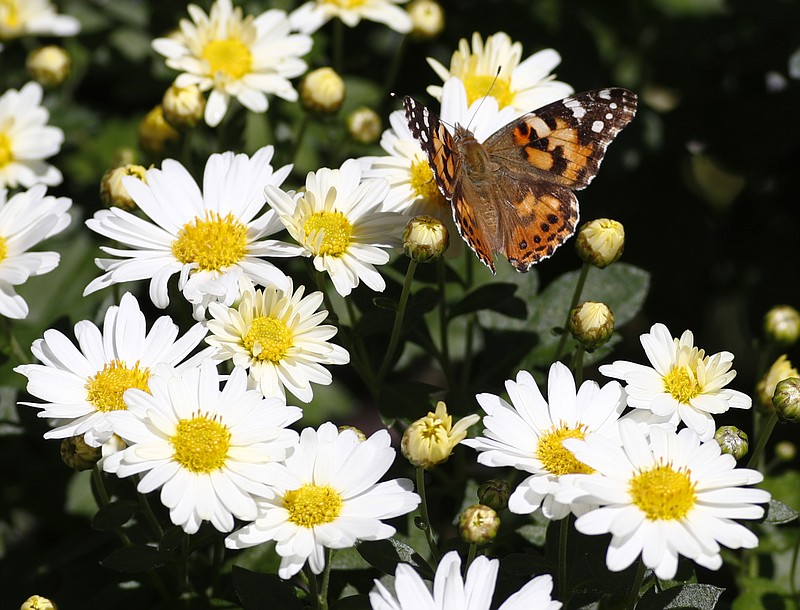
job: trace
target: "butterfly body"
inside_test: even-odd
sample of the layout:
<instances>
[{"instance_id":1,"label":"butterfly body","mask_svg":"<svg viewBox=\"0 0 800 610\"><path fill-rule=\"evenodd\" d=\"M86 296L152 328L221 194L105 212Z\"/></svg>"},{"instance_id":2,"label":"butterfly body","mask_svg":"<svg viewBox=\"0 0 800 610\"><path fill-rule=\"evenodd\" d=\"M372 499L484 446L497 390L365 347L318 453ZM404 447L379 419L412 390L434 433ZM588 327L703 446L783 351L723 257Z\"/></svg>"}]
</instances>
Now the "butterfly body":
<instances>
[{"instance_id":1,"label":"butterfly body","mask_svg":"<svg viewBox=\"0 0 800 610\"><path fill-rule=\"evenodd\" d=\"M527 272L533 264L551 255L555 249L573 234L578 221L578 202L573 191L585 188L596 174L607 146L621 129L631 121L636 111L636 95L624 89L610 88L576 94L515 119L480 143L468 129L457 124L452 135L435 115L413 98L404 98L405 113L412 133L426 154L439 190L450 201L455 222L461 235L479 258L494 272L493 252L501 251L518 271Z\"/></svg>"}]
</instances>

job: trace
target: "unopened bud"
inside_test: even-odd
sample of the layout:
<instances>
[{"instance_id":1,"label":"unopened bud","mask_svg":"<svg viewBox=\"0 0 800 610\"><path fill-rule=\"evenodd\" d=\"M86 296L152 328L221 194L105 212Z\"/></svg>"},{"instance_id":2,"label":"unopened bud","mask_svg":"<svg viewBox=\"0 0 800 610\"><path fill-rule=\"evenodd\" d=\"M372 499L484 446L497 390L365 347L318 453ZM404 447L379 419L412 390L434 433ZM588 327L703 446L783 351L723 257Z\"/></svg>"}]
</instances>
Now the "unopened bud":
<instances>
[{"instance_id":1,"label":"unopened bud","mask_svg":"<svg viewBox=\"0 0 800 610\"><path fill-rule=\"evenodd\" d=\"M34 595L27 598L20 607L20 610L57 610L56 604L47 598L38 595Z\"/></svg>"},{"instance_id":2,"label":"unopened bud","mask_svg":"<svg viewBox=\"0 0 800 610\"><path fill-rule=\"evenodd\" d=\"M69 467L77 471L90 470L101 459L101 448L89 446L84 440L83 436L75 436L62 440L60 451L63 462Z\"/></svg>"},{"instance_id":3,"label":"unopened bud","mask_svg":"<svg viewBox=\"0 0 800 610\"><path fill-rule=\"evenodd\" d=\"M139 143L143 150L153 154L158 154L164 151L167 145L172 142L177 142L180 137L180 133L164 119L163 108L161 105L157 105L141 121L138 128L138 137Z\"/></svg>"},{"instance_id":4,"label":"unopened bud","mask_svg":"<svg viewBox=\"0 0 800 610\"><path fill-rule=\"evenodd\" d=\"M354 432L358 438L361 443L367 440L366 435L359 428L352 426L348 426L344 425L337 428L340 433L346 430L350 430Z\"/></svg>"},{"instance_id":5,"label":"unopened bud","mask_svg":"<svg viewBox=\"0 0 800 610\"><path fill-rule=\"evenodd\" d=\"M500 519L496 511L488 506L480 504L476 504L465 509L459 517L459 535L462 540L471 544L485 544L492 541L496 536L500 526Z\"/></svg>"},{"instance_id":6,"label":"unopened bud","mask_svg":"<svg viewBox=\"0 0 800 610\"><path fill-rule=\"evenodd\" d=\"M746 433L734 426L722 426L715 431L714 439L720 446L722 453L732 455L736 460L740 460L747 454L749 447L748 437Z\"/></svg>"},{"instance_id":7,"label":"unopened bud","mask_svg":"<svg viewBox=\"0 0 800 610\"><path fill-rule=\"evenodd\" d=\"M612 311L606 304L588 301L580 304L571 310L568 325L568 329L572 336L587 350L595 349L608 341L614 333L614 317Z\"/></svg>"},{"instance_id":8,"label":"unopened bud","mask_svg":"<svg viewBox=\"0 0 800 610\"><path fill-rule=\"evenodd\" d=\"M770 309L765 316L764 321L764 331L767 337L777 344L783 347L787 347L795 343L800 337L800 312L793 307L786 305L779 305Z\"/></svg>"},{"instance_id":9,"label":"unopened bud","mask_svg":"<svg viewBox=\"0 0 800 610\"><path fill-rule=\"evenodd\" d=\"M122 178L125 176L132 176L144 182L146 181L146 169L140 165L126 165L107 170L102 177L100 185L100 195L103 202L107 207L118 207L129 211L136 208L136 204L123 184Z\"/></svg>"},{"instance_id":10,"label":"unopened bud","mask_svg":"<svg viewBox=\"0 0 800 610\"><path fill-rule=\"evenodd\" d=\"M784 353L775 361L767 372L758 383L756 387L756 393L762 408L770 412L774 409L772 399L776 386L781 380L793 377L800 377L800 372L794 368Z\"/></svg>"},{"instance_id":11,"label":"unopened bud","mask_svg":"<svg viewBox=\"0 0 800 610\"><path fill-rule=\"evenodd\" d=\"M588 221L578 231L576 242L576 250L582 260L586 263L601 269L617 261L622 254L624 248L625 236L623 225L617 221L604 218Z\"/></svg>"},{"instance_id":12,"label":"unopened bud","mask_svg":"<svg viewBox=\"0 0 800 610\"><path fill-rule=\"evenodd\" d=\"M424 417L412 423L404 432L401 443L401 452L412 465L419 468L430 469L444 462L448 459L456 445L465 438L468 428L480 419L478 415L471 415L463 418L453 425L452 416L447 413L446 404L439 400L435 412L430 412Z\"/></svg>"},{"instance_id":13,"label":"unopened bud","mask_svg":"<svg viewBox=\"0 0 800 610\"><path fill-rule=\"evenodd\" d=\"M792 377L780 381L776 386L772 399L772 402L779 419L784 422L796 423L800 422L800 378L796 377Z\"/></svg>"},{"instance_id":14,"label":"unopened bud","mask_svg":"<svg viewBox=\"0 0 800 610\"><path fill-rule=\"evenodd\" d=\"M179 87L174 84L165 91L162 101L162 105L164 117L168 123L179 129L194 128L204 115L206 100L203 94L195 84L187 87Z\"/></svg>"},{"instance_id":15,"label":"unopened bud","mask_svg":"<svg viewBox=\"0 0 800 610\"><path fill-rule=\"evenodd\" d=\"M412 22L412 27L411 34L420 39L430 39L435 37L444 29L445 21L444 10L440 4L432 0L415 0L408 5L407 10Z\"/></svg>"},{"instance_id":16,"label":"unopened bud","mask_svg":"<svg viewBox=\"0 0 800 610\"><path fill-rule=\"evenodd\" d=\"M421 263L431 262L443 255L449 245L449 236L446 226L437 218L430 216L416 216L409 221L403 233L403 246L405 254L414 261Z\"/></svg>"},{"instance_id":17,"label":"unopened bud","mask_svg":"<svg viewBox=\"0 0 800 610\"><path fill-rule=\"evenodd\" d=\"M367 107L360 107L348 115L347 120L347 127L349 135L356 141L363 144L369 144L377 141L381 134L381 120L378 114L373 110Z\"/></svg>"},{"instance_id":18,"label":"unopened bud","mask_svg":"<svg viewBox=\"0 0 800 610\"><path fill-rule=\"evenodd\" d=\"M480 503L497 511L504 510L507 506L510 493L510 484L504 480L492 479L482 484L477 491L477 495Z\"/></svg>"},{"instance_id":19,"label":"unopened bud","mask_svg":"<svg viewBox=\"0 0 800 610\"><path fill-rule=\"evenodd\" d=\"M776 458L783 462L790 462L794 460L797 455L797 446L790 441L784 440L785 441L780 441L775 444L774 451Z\"/></svg>"},{"instance_id":20,"label":"unopened bud","mask_svg":"<svg viewBox=\"0 0 800 610\"><path fill-rule=\"evenodd\" d=\"M59 85L65 81L71 71L71 58L64 48L56 45L49 45L33 50L28 56L26 62L26 68L28 72L35 81L46 87L53 87Z\"/></svg>"},{"instance_id":21,"label":"unopened bud","mask_svg":"<svg viewBox=\"0 0 800 610\"><path fill-rule=\"evenodd\" d=\"M312 112L325 113L335 113L341 106L345 96L345 84L342 78L330 67L323 67L308 73L300 85L300 97L303 107Z\"/></svg>"}]
</instances>

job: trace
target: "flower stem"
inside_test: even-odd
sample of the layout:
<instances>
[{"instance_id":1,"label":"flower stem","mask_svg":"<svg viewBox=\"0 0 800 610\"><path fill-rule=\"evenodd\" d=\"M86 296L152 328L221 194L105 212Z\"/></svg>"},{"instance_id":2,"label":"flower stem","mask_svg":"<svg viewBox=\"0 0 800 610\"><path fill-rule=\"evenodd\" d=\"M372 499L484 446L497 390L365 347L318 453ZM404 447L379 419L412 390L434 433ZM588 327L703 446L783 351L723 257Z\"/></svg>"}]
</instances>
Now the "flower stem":
<instances>
[{"instance_id":1,"label":"flower stem","mask_svg":"<svg viewBox=\"0 0 800 610\"><path fill-rule=\"evenodd\" d=\"M320 599L320 606L321 610L327 610L328 606L328 593L332 560L333 550L328 548L326 551L326 561L324 570L322 576L322 583L319 595Z\"/></svg>"},{"instance_id":2,"label":"flower stem","mask_svg":"<svg viewBox=\"0 0 800 610\"><path fill-rule=\"evenodd\" d=\"M338 73L342 75L344 50L344 23L339 19L334 19L333 28L333 50L332 54L333 58L333 68Z\"/></svg>"},{"instance_id":3,"label":"flower stem","mask_svg":"<svg viewBox=\"0 0 800 610\"><path fill-rule=\"evenodd\" d=\"M448 325L445 294L446 294L445 285L446 264L441 256L437 262L437 278L440 298L439 309L440 341L440 362L449 388L453 387L452 371L449 353L448 334Z\"/></svg>"},{"instance_id":4,"label":"flower stem","mask_svg":"<svg viewBox=\"0 0 800 610\"><path fill-rule=\"evenodd\" d=\"M388 347L385 356L378 373L376 381L376 386L380 386L385 377L393 358L400 337L404 315L410 293L410 290L417 264L415 260L410 260L397 309Z\"/></svg>"},{"instance_id":5,"label":"flower stem","mask_svg":"<svg viewBox=\"0 0 800 610\"><path fill-rule=\"evenodd\" d=\"M475 558L476 554L477 546L474 542L469 545L467 560L463 570L465 576L471 564Z\"/></svg>"},{"instance_id":6,"label":"flower stem","mask_svg":"<svg viewBox=\"0 0 800 610\"><path fill-rule=\"evenodd\" d=\"M639 598L639 594L645 574L645 566L643 560L640 558L637 562L637 571L629 593L629 597L626 606L626 610L633 610L636 606Z\"/></svg>"},{"instance_id":7,"label":"flower stem","mask_svg":"<svg viewBox=\"0 0 800 610\"><path fill-rule=\"evenodd\" d=\"M421 499L421 503L420 507L423 524L423 528L434 564L438 564L439 556L437 545L433 537L429 516L425 488L425 470L420 467L416 467L416 483L417 491Z\"/></svg>"},{"instance_id":8,"label":"flower stem","mask_svg":"<svg viewBox=\"0 0 800 610\"><path fill-rule=\"evenodd\" d=\"M758 463L765 448L771 434L778 419L777 413L773 412L764 426L759 435L757 445L753 451L747 464L747 467L755 467Z\"/></svg>"},{"instance_id":9,"label":"flower stem","mask_svg":"<svg viewBox=\"0 0 800 610\"><path fill-rule=\"evenodd\" d=\"M585 262L581 269L572 299L571 303L567 311L562 333L554 357L554 361L559 360L562 354L569 335L567 329L569 322L569 317L572 310L578 303L582 293L589 270L591 266Z\"/></svg>"},{"instance_id":10,"label":"flower stem","mask_svg":"<svg viewBox=\"0 0 800 610\"><path fill-rule=\"evenodd\" d=\"M302 142L307 131L307 128L310 122L310 113L305 111L298 127L291 153L290 163L295 164Z\"/></svg>"},{"instance_id":11,"label":"flower stem","mask_svg":"<svg viewBox=\"0 0 800 610\"><path fill-rule=\"evenodd\" d=\"M585 353L585 349L583 345L579 345L576 350L573 360L573 375L574 373L576 387L580 386L582 382L583 370L583 362Z\"/></svg>"},{"instance_id":12,"label":"flower stem","mask_svg":"<svg viewBox=\"0 0 800 610\"><path fill-rule=\"evenodd\" d=\"M314 610L321 610L319 590L316 576L312 571L307 561L304 567L304 571L308 585L309 591L309 596Z\"/></svg>"},{"instance_id":13,"label":"flower stem","mask_svg":"<svg viewBox=\"0 0 800 610\"><path fill-rule=\"evenodd\" d=\"M560 600L566 600L567 588L567 550L570 522L570 516L566 515L560 522L559 535L558 579L557 580L558 595Z\"/></svg>"}]
</instances>

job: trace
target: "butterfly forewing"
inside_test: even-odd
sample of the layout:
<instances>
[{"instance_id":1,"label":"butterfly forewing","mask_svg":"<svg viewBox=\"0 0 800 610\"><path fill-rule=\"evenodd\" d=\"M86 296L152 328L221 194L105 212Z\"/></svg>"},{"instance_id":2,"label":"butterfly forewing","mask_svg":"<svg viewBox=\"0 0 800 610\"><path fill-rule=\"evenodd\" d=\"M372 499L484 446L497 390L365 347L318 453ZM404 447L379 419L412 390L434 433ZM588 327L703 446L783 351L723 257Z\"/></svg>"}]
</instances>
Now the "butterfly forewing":
<instances>
[{"instance_id":1,"label":"butterfly forewing","mask_svg":"<svg viewBox=\"0 0 800 610\"><path fill-rule=\"evenodd\" d=\"M440 121L438 117L419 102L410 97L406 96L403 101L406 116L412 135L419 143L427 157L437 185L444 196L448 199L452 197L459 174L460 164L460 157L454 141L451 135Z\"/></svg>"}]
</instances>

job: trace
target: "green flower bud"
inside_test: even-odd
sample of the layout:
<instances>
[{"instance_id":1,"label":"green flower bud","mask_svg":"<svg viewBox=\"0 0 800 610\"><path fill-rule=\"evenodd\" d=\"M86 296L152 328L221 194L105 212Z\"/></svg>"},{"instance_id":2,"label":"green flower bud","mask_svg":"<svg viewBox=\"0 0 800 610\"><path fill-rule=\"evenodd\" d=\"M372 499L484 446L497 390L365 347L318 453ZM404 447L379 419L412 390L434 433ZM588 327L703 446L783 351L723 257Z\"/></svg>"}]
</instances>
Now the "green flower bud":
<instances>
[{"instance_id":1,"label":"green flower bud","mask_svg":"<svg viewBox=\"0 0 800 610\"><path fill-rule=\"evenodd\" d=\"M614 328L614 317L612 311L606 304L588 301L580 304L571 310L568 323L568 329L572 336L586 349L591 350L601 346L609 340L613 334Z\"/></svg>"},{"instance_id":2,"label":"green flower bud","mask_svg":"<svg viewBox=\"0 0 800 610\"><path fill-rule=\"evenodd\" d=\"M773 408L772 399L777 384L781 380L792 377L800 377L800 373L792 364L784 353L777 359L758 383L756 389L756 393L762 407L766 410L771 412Z\"/></svg>"},{"instance_id":3,"label":"green flower bud","mask_svg":"<svg viewBox=\"0 0 800 610\"><path fill-rule=\"evenodd\" d=\"M409 221L403 233L403 246L405 254L414 261L421 263L431 262L443 255L449 245L449 236L446 226L438 219L431 216L416 216Z\"/></svg>"},{"instance_id":4,"label":"green flower bud","mask_svg":"<svg viewBox=\"0 0 800 610\"><path fill-rule=\"evenodd\" d=\"M172 142L177 142L180 138L180 133L164 118L163 107L159 104L149 112L141 121L138 128L138 140L142 149L153 154L158 154L163 152L168 144Z\"/></svg>"},{"instance_id":5,"label":"green flower bud","mask_svg":"<svg viewBox=\"0 0 800 610\"><path fill-rule=\"evenodd\" d=\"M776 443L774 449L775 455L781 462L790 462L794 460L797 455L797 446L790 441L784 440Z\"/></svg>"},{"instance_id":6,"label":"green flower bud","mask_svg":"<svg viewBox=\"0 0 800 610\"><path fill-rule=\"evenodd\" d=\"M795 343L800 337L800 312L796 309L788 305L779 305L770 309L766 314L764 320L764 332L769 339L781 346L787 347Z\"/></svg>"},{"instance_id":7,"label":"green flower bud","mask_svg":"<svg viewBox=\"0 0 800 610\"><path fill-rule=\"evenodd\" d=\"M377 141L381 134L381 120L378 114L372 109L366 107L362 107L355 110L348 115L346 122L349 135L356 141L363 144L369 144Z\"/></svg>"},{"instance_id":8,"label":"green flower bud","mask_svg":"<svg viewBox=\"0 0 800 610\"><path fill-rule=\"evenodd\" d=\"M749 445L747 434L734 426L720 426L714 435L714 439L720 446L722 453L732 455L735 459L740 460L748 453Z\"/></svg>"},{"instance_id":9,"label":"green flower bud","mask_svg":"<svg viewBox=\"0 0 800 610\"><path fill-rule=\"evenodd\" d=\"M500 519L495 510L485 505L477 504L464 509L459 518L459 535L465 542L473 544L485 544L493 540L496 536L500 526Z\"/></svg>"},{"instance_id":10,"label":"green flower bud","mask_svg":"<svg viewBox=\"0 0 800 610\"><path fill-rule=\"evenodd\" d=\"M617 261L623 253L625 237L623 225L617 221L609 219L602 218L590 221L581 226L577 234L576 245L576 250L582 260L586 263L602 269Z\"/></svg>"},{"instance_id":11,"label":"green flower bud","mask_svg":"<svg viewBox=\"0 0 800 610\"><path fill-rule=\"evenodd\" d=\"M482 484L477 491L477 495L480 503L497 511L504 510L507 506L510 493L510 485L507 481L503 480L492 479Z\"/></svg>"},{"instance_id":12,"label":"green flower bud","mask_svg":"<svg viewBox=\"0 0 800 610\"><path fill-rule=\"evenodd\" d=\"M796 377L792 377L782 380L776 385L772 400L773 405L780 420L786 422L796 423L800 422L800 378Z\"/></svg>"},{"instance_id":13,"label":"green flower bud","mask_svg":"<svg viewBox=\"0 0 800 610\"><path fill-rule=\"evenodd\" d=\"M82 435L64 439L61 444L60 451L63 462L69 467L76 471L91 470L101 457L101 448L88 446Z\"/></svg>"}]
</instances>

